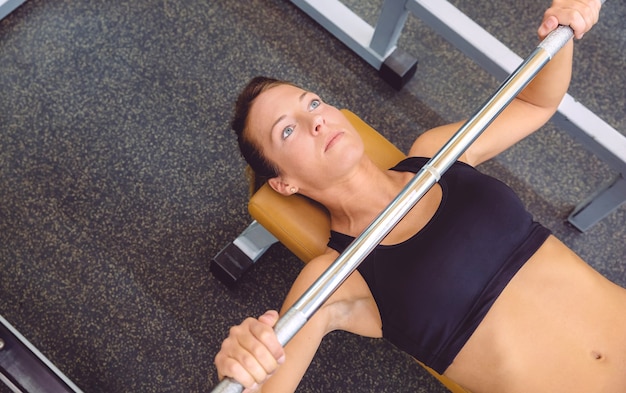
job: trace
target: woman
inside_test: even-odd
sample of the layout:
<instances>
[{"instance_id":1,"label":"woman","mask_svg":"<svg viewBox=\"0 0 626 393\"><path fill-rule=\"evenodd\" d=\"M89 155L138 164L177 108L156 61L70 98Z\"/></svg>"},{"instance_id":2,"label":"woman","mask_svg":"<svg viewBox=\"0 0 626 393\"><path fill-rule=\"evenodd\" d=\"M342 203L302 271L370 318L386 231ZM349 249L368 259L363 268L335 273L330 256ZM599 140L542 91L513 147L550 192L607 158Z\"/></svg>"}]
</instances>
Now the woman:
<instances>
[{"instance_id":1,"label":"woman","mask_svg":"<svg viewBox=\"0 0 626 393\"><path fill-rule=\"evenodd\" d=\"M250 318L232 329L215 359L219 375L234 377L250 391L294 392L325 334L337 329L371 337L383 337L473 392L626 392L626 291L602 277L539 224L535 223L509 188L472 168L496 155L539 128L554 113L569 84L573 47L571 41L541 72L416 205L283 349L272 331L279 314L272 310L257 319ZM299 193L322 203L330 213L332 233L327 251L304 267L287 296L282 311L287 310L352 240L388 205L427 160L451 137L461 124L444 125L424 133L414 142L407 159L388 171L380 171L364 153L361 138L341 113L314 94L283 82L258 77L240 94L233 123L243 155L256 173L283 195ZM597 21L600 5L598 0L555 1L546 12L538 33L542 38L559 24L572 26L578 39Z\"/></svg>"}]
</instances>

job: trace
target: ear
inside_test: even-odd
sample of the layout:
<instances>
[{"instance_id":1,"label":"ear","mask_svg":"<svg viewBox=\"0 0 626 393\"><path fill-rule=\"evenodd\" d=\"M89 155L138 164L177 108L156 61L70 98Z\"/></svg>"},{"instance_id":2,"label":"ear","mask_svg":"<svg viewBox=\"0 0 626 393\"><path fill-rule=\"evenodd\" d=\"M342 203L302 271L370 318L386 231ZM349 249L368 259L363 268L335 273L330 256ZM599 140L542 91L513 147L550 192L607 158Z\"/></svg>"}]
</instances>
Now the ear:
<instances>
[{"instance_id":1,"label":"ear","mask_svg":"<svg viewBox=\"0 0 626 393\"><path fill-rule=\"evenodd\" d=\"M293 195L297 189L294 186L284 182L282 178L278 177L273 177L275 178L271 178L267 181L271 188L280 194L286 196Z\"/></svg>"}]
</instances>

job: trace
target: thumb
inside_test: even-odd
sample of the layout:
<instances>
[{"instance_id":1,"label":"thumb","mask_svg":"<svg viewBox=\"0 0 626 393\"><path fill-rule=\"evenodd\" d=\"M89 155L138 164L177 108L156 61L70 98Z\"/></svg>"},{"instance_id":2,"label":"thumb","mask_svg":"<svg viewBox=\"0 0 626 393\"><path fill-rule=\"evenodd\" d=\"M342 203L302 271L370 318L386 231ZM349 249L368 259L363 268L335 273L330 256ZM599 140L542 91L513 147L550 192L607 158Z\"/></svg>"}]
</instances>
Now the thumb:
<instances>
[{"instance_id":1,"label":"thumb","mask_svg":"<svg viewBox=\"0 0 626 393\"><path fill-rule=\"evenodd\" d=\"M545 18L539 28L537 34L538 32L539 37L543 39L546 36L552 31L558 27L558 21L556 17L554 16L550 16L546 18Z\"/></svg>"},{"instance_id":2,"label":"thumb","mask_svg":"<svg viewBox=\"0 0 626 393\"><path fill-rule=\"evenodd\" d=\"M268 310L262 315L258 318L259 321L271 327L275 325L279 318L279 315L277 311L273 310Z\"/></svg>"}]
</instances>

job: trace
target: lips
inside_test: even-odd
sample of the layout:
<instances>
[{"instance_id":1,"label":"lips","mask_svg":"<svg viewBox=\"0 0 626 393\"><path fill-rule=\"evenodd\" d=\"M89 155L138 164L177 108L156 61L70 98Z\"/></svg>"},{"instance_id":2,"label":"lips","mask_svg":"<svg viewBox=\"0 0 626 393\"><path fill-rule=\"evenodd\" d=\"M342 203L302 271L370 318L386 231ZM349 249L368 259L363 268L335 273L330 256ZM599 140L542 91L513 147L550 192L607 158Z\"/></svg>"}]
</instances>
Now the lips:
<instances>
[{"instance_id":1,"label":"lips","mask_svg":"<svg viewBox=\"0 0 626 393\"><path fill-rule=\"evenodd\" d=\"M335 143L339 141L339 139L343 136L343 132L335 132L337 133L333 133L327 142L325 146L324 152L328 151Z\"/></svg>"}]
</instances>

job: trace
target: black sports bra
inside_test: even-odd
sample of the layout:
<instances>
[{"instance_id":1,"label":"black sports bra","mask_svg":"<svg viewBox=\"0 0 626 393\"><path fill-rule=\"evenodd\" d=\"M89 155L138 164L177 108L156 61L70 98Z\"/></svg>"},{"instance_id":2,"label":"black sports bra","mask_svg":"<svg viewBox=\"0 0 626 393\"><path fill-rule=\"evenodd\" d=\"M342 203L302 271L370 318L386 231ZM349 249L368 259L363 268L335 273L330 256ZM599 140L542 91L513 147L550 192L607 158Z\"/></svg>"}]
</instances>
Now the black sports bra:
<instances>
[{"instance_id":1,"label":"black sports bra","mask_svg":"<svg viewBox=\"0 0 626 393\"><path fill-rule=\"evenodd\" d=\"M457 162L446 171L439 182L443 192L442 200L434 215L424 228L409 239L397 245L378 245L358 268L370 288L381 314L384 338L441 374L446 370L485 316L496 299L514 275L547 239L551 232L534 221L514 192L499 180L481 173L467 164ZM401 162L391 170L417 172L429 159L411 156ZM352 237L332 231L328 246L341 252L353 241Z\"/></svg>"}]
</instances>

